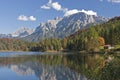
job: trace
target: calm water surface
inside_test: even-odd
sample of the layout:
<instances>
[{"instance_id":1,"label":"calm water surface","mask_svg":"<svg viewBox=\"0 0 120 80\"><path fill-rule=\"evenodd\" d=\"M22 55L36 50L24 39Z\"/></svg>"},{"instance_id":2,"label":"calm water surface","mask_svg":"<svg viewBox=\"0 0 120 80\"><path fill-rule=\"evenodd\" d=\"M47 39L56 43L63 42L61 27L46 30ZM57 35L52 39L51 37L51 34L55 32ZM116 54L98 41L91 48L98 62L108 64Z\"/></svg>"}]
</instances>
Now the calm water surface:
<instances>
[{"instance_id":1,"label":"calm water surface","mask_svg":"<svg viewBox=\"0 0 120 80\"><path fill-rule=\"evenodd\" d=\"M51 53L33 52L0 52L0 80L119 80L120 78L120 74L119 76L120 70L120 60L119 56L107 55L89 54L71 53Z\"/></svg>"}]
</instances>

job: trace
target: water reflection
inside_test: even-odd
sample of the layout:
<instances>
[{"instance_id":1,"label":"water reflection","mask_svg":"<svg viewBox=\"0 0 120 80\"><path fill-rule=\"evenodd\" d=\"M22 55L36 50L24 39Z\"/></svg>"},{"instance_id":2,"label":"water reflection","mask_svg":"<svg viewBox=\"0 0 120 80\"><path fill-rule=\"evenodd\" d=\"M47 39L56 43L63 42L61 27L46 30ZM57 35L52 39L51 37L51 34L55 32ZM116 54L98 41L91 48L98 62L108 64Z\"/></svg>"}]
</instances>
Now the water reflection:
<instances>
[{"instance_id":1,"label":"water reflection","mask_svg":"<svg viewBox=\"0 0 120 80\"><path fill-rule=\"evenodd\" d=\"M120 71L120 67L119 63L120 61L119 57L115 57L110 55L103 55L93 54L95 55L89 54L78 54L74 53L76 54L59 54L35 55L27 55L12 57L0 57L0 80L2 79L7 80L5 76L12 74L11 80L15 79L18 80L89 80L87 79L94 80L92 79L99 80L118 80L120 79L119 75ZM111 57L114 58L114 59L109 62L105 62ZM4 74L1 73L2 69L4 73ZM112 73L113 72L114 72L114 76ZM111 73L112 75L113 77L111 77ZM110 71L112 70L112 72ZM9 78L8 80L10 80ZM104 72L105 71L107 72ZM105 77L106 76L108 77Z\"/></svg>"}]
</instances>

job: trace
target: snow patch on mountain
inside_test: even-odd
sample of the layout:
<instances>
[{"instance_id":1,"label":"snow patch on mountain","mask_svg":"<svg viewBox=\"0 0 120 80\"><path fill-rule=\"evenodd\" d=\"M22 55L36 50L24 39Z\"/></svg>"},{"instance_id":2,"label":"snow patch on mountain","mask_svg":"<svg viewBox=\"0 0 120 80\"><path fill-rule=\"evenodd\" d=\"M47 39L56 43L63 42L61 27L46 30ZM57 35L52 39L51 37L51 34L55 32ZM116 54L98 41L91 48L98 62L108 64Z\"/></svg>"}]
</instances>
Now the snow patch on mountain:
<instances>
[{"instance_id":1,"label":"snow patch on mountain","mask_svg":"<svg viewBox=\"0 0 120 80\"><path fill-rule=\"evenodd\" d=\"M13 37L25 37L33 33L34 31L34 29L26 28L27 27L22 27L20 28L16 31L13 33L12 34Z\"/></svg>"}]
</instances>

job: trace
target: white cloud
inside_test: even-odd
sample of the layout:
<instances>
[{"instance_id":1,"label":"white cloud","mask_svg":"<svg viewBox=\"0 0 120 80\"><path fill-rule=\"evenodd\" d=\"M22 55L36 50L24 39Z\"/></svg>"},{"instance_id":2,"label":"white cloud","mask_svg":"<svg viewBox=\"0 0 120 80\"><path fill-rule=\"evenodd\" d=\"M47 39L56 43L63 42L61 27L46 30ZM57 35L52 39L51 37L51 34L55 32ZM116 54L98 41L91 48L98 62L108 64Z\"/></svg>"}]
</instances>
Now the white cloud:
<instances>
[{"instance_id":1,"label":"white cloud","mask_svg":"<svg viewBox=\"0 0 120 80\"><path fill-rule=\"evenodd\" d=\"M44 5L40 7L43 9L49 9L51 8L45 5Z\"/></svg>"},{"instance_id":2,"label":"white cloud","mask_svg":"<svg viewBox=\"0 0 120 80\"><path fill-rule=\"evenodd\" d=\"M24 21L28 21L28 20L27 16L21 15L18 17L18 20Z\"/></svg>"},{"instance_id":3,"label":"white cloud","mask_svg":"<svg viewBox=\"0 0 120 80\"><path fill-rule=\"evenodd\" d=\"M75 9L71 10L69 10L65 12L64 16L67 16L78 13L79 12L81 12L79 10Z\"/></svg>"},{"instance_id":4,"label":"white cloud","mask_svg":"<svg viewBox=\"0 0 120 80\"><path fill-rule=\"evenodd\" d=\"M68 8L64 8L60 11L63 11L64 13L69 10L68 9Z\"/></svg>"},{"instance_id":5,"label":"white cloud","mask_svg":"<svg viewBox=\"0 0 120 80\"><path fill-rule=\"evenodd\" d=\"M84 10L79 11L85 13L89 15L93 15L97 16L97 12L95 12L91 10L86 10L82 9Z\"/></svg>"},{"instance_id":6,"label":"white cloud","mask_svg":"<svg viewBox=\"0 0 120 80\"><path fill-rule=\"evenodd\" d=\"M64 14L64 16L68 16L79 12L83 12L89 15L93 15L97 16L97 13L91 10L87 10L89 11L82 9L84 10L79 10L75 9L71 10L68 10L68 8L65 8L61 6L62 5L57 2L52 2L52 0L49 0L47 4L41 6L42 9L51 9L52 8L58 11L62 11ZM102 1L104 0L99 0Z\"/></svg>"},{"instance_id":7,"label":"white cloud","mask_svg":"<svg viewBox=\"0 0 120 80\"><path fill-rule=\"evenodd\" d=\"M18 20L23 21L36 21L36 18L34 16L30 16L28 17L24 15L20 15L18 18Z\"/></svg>"},{"instance_id":8,"label":"white cloud","mask_svg":"<svg viewBox=\"0 0 120 80\"><path fill-rule=\"evenodd\" d=\"M74 9L73 10L69 10L65 12L64 16L68 16L74 14L81 12L82 12L88 15L93 15L97 16L97 13L91 10L87 10L89 11L82 9L84 10L80 10Z\"/></svg>"},{"instance_id":9,"label":"white cloud","mask_svg":"<svg viewBox=\"0 0 120 80\"><path fill-rule=\"evenodd\" d=\"M52 8L54 8L54 9L59 11L60 10L62 9L61 5L57 2L53 2L55 3L52 3Z\"/></svg>"},{"instance_id":10,"label":"white cloud","mask_svg":"<svg viewBox=\"0 0 120 80\"><path fill-rule=\"evenodd\" d=\"M36 18L34 16L30 16L29 19L31 21L36 21Z\"/></svg>"},{"instance_id":11,"label":"white cloud","mask_svg":"<svg viewBox=\"0 0 120 80\"><path fill-rule=\"evenodd\" d=\"M67 10L67 8L63 8L58 2L52 2L52 0L49 0L47 4L41 6L42 9L51 9L52 8L58 11L63 11L63 12Z\"/></svg>"},{"instance_id":12,"label":"white cloud","mask_svg":"<svg viewBox=\"0 0 120 80\"><path fill-rule=\"evenodd\" d=\"M107 0L110 2L116 3L120 3L120 0Z\"/></svg>"}]
</instances>

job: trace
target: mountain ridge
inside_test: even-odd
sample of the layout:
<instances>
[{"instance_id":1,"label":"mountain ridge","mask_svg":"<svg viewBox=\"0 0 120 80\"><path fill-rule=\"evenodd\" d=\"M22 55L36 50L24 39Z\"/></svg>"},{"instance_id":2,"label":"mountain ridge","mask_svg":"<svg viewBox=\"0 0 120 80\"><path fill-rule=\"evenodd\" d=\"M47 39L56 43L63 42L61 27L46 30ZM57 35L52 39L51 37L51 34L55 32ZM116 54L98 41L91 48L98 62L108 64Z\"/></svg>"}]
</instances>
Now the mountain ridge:
<instances>
[{"instance_id":1,"label":"mountain ridge","mask_svg":"<svg viewBox=\"0 0 120 80\"><path fill-rule=\"evenodd\" d=\"M93 25L100 24L108 21L108 19L103 17L92 15L88 15L82 12L80 12L75 14L67 16L66 16L62 18L57 17L52 20L49 20L45 22L41 22L38 27L35 28L37 29L32 29L24 27L19 28L19 29L14 32L10 34L0 34L0 38L18 38L22 39L26 41L33 42L37 42L44 39L49 38L63 38L71 35L72 34L73 34L79 30L82 29L87 28Z\"/></svg>"},{"instance_id":2,"label":"mountain ridge","mask_svg":"<svg viewBox=\"0 0 120 80\"><path fill-rule=\"evenodd\" d=\"M108 20L105 18L93 15L88 15L82 12L81 12L68 16L62 18L58 18L51 20L46 21L48 22L40 23L40 25L36 28L35 32L30 35L27 36L22 39L28 41L32 42L36 42L39 41L43 39L50 38L63 38L70 35L74 33L80 29L86 28L92 25L100 24L105 22Z\"/></svg>"},{"instance_id":3,"label":"mountain ridge","mask_svg":"<svg viewBox=\"0 0 120 80\"><path fill-rule=\"evenodd\" d=\"M22 27L18 29L14 32L9 34L0 34L0 38L20 38L25 37L33 33L34 31L35 30L27 27Z\"/></svg>"},{"instance_id":4,"label":"mountain ridge","mask_svg":"<svg viewBox=\"0 0 120 80\"><path fill-rule=\"evenodd\" d=\"M34 31L35 30L30 28L24 27L22 27L20 28L13 33L12 34L13 37L24 37L29 35L33 33Z\"/></svg>"}]
</instances>

